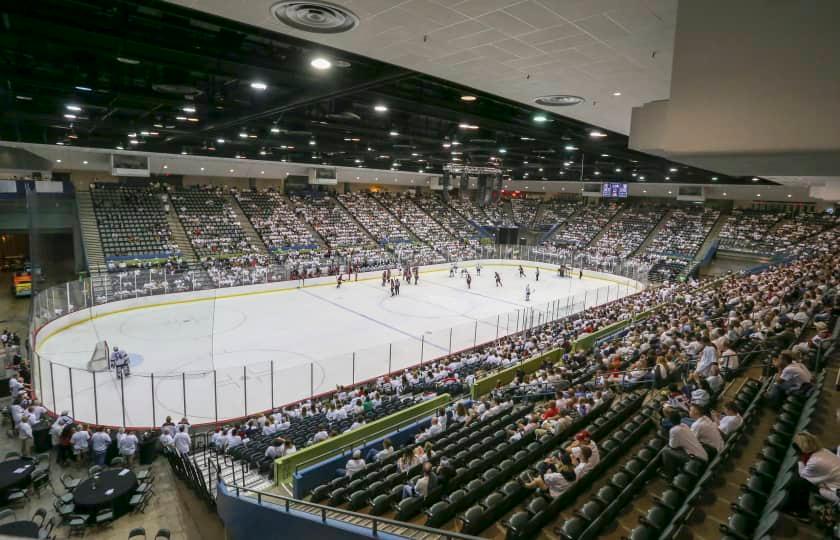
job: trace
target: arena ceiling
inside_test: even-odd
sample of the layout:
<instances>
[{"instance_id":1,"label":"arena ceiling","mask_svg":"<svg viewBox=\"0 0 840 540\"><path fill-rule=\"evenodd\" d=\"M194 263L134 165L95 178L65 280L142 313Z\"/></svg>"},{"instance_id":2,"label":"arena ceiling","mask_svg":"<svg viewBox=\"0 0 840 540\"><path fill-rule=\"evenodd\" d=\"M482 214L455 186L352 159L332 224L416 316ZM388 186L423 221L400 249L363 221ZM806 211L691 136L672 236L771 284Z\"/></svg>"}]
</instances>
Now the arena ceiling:
<instances>
[{"instance_id":1,"label":"arena ceiling","mask_svg":"<svg viewBox=\"0 0 840 540\"><path fill-rule=\"evenodd\" d=\"M249 159L439 173L446 162L498 167L514 178L558 180L603 180L696 183L774 183L749 177L729 177L627 149L627 136L438 78L286 35L160 1L41 0L6 3L2 8L0 67L2 71L0 139L7 141ZM315 59L328 60L330 67L322 70L312 65ZM229 2L231 6L252 5L248 2Z\"/></svg>"}]
</instances>

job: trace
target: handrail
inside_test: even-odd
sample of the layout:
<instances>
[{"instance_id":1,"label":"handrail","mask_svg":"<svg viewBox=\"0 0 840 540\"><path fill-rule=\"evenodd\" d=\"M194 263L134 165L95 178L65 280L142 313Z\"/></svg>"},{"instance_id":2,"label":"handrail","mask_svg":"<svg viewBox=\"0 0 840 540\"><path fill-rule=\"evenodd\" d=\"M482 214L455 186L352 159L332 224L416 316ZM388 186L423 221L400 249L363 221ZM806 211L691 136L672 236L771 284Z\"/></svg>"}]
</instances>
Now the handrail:
<instances>
[{"instance_id":1,"label":"handrail","mask_svg":"<svg viewBox=\"0 0 840 540\"><path fill-rule=\"evenodd\" d=\"M228 486L235 491L237 498L242 498L242 494L254 494L258 505L263 506L263 500L268 498L271 505L273 500L279 501L283 504L275 504L287 513L290 513L292 504L317 511L300 510L312 514L319 514L323 523L327 522L328 514L344 516L349 518L370 521L372 533L376 536L381 524L389 525L403 529L408 529L429 534L437 535L445 539L472 540L481 540L480 537L468 535L452 531L438 529L401 521L351 511L339 508L327 506L271 493L263 492L235 485ZM343 521L330 516L330 520ZM227 490L228 485L222 482ZM361 525L354 523L357 527Z\"/></svg>"}]
</instances>

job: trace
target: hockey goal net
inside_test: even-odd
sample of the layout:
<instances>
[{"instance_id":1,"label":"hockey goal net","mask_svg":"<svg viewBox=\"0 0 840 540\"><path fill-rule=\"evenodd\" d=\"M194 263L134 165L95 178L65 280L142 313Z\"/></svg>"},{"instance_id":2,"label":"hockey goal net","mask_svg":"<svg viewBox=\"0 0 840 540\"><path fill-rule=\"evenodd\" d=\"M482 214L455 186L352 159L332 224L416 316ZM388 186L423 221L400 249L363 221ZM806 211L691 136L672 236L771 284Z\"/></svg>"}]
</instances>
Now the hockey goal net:
<instances>
[{"instance_id":1,"label":"hockey goal net","mask_svg":"<svg viewBox=\"0 0 840 540\"><path fill-rule=\"evenodd\" d=\"M107 341L98 341L89 361L86 368L90 371L105 371L109 370L110 363L109 362L109 347Z\"/></svg>"}]
</instances>

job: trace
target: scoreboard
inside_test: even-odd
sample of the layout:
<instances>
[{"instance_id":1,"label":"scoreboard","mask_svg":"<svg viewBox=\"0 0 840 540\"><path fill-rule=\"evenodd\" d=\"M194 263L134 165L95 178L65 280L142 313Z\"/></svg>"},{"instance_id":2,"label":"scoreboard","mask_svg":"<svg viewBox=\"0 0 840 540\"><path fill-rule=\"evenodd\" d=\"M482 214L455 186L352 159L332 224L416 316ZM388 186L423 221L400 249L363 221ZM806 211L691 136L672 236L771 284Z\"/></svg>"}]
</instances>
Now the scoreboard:
<instances>
[{"instance_id":1,"label":"scoreboard","mask_svg":"<svg viewBox=\"0 0 840 540\"><path fill-rule=\"evenodd\" d=\"M619 198L628 198L628 183L603 183L602 186L601 197Z\"/></svg>"}]
</instances>

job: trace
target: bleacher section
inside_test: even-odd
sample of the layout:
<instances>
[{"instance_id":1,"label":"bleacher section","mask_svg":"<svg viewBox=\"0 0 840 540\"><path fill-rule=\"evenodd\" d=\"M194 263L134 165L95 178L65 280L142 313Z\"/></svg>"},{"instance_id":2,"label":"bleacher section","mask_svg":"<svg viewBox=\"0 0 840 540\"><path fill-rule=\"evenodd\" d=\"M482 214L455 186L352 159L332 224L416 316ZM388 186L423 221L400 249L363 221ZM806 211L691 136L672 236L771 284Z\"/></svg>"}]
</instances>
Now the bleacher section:
<instances>
[{"instance_id":1,"label":"bleacher section","mask_svg":"<svg viewBox=\"0 0 840 540\"><path fill-rule=\"evenodd\" d=\"M255 248L248 241L245 233L222 189L198 188L186 190L174 191L170 198L189 238L199 258L232 256L256 252Z\"/></svg>"},{"instance_id":2,"label":"bleacher section","mask_svg":"<svg viewBox=\"0 0 840 540\"><path fill-rule=\"evenodd\" d=\"M772 254L774 250L773 242L770 236L770 231L783 217L782 213L748 210L734 209L720 232L720 248L729 250L755 254Z\"/></svg>"},{"instance_id":3,"label":"bleacher section","mask_svg":"<svg viewBox=\"0 0 840 540\"><path fill-rule=\"evenodd\" d=\"M413 201L430 216L442 225L448 232L459 240L462 245L468 246L473 251L478 248L480 235L479 231L449 206L444 203L437 195L427 196L416 196Z\"/></svg>"},{"instance_id":4,"label":"bleacher section","mask_svg":"<svg viewBox=\"0 0 840 540\"><path fill-rule=\"evenodd\" d=\"M245 214L271 253L290 251L312 250L320 248L318 244L286 198L274 190L233 190L233 194Z\"/></svg>"},{"instance_id":5,"label":"bleacher section","mask_svg":"<svg viewBox=\"0 0 840 540\"><path fill-rule=\"evenodd\" d=\"M496 227L495 223L481 207L468 198L463 198L458 196L450 197L449 205L464 218L473 224L478 227Z\"/></svg>"},{"instance_id":6,"label":"bleacher section","mask_svg":"<svg viewBox=\"0 0 840 540\"><path fill-rule=\"evenodd\" d=\"M555 225L561 224L568 220L573 214L581 208L581 204L578 200L562 199L556 198L542 203L534 224L535 228L549 228Z\"/></svg>"},{"instance_id":7,"label":"bleacher section","mask_svg":"<svg viewBox=\"0 0 840 540\"><path fill-rule=\"evenodd\" d=\"M406 229L411 231L423 242L447 259L459 259L471 257L468 247L459 241L439 223L415 204L414 199L406 194L388 193L374 193L373 197L394 216L398 219Z\"/></svg>"},{"instance_id":8,"label":"bleacher section","mask_svg":"<svg viewBox=\"0 0 840 540\"><path fill-rule=\"evenodd\" d=\"M514 223L519 227L530 228L534 223L540 203L540 201L535 199L525 199L515 198L511 200L511 204Z\"/></svg>"},{"instance_id":9,"label":"bleacher section","mask_svg":"<svg viewBox=\"0 0 840 540\"><path fill-rule=\"evenodd\" d=\"M564 224L560 226L552 237L548 239L548 243L558 246L577 248L585 248L610 221L623 206L614 202L600 204L584 206L577 212Z\"/></svg>"},{"instance_id":10,"label":"bleacher section","mask_svg":"<svg viewBox=\"0 0 840 540\"><path fill-rule=\"evenodd\" d=\"M666 210L663 206L643 206L634 208L628 208L604 230L601 236L588 249L601 257L616 257L622 259L631 255L639 248L653 229L662 218Z\"/></svg>"},{"instance_id":11,"label":"bleacher section","mask_svg":"<svg viewBox=\"0 0 840 540\"><path fill-rule=\"evenodd\" d=\"M166 259L178 253L178 246L172 241L172 234L167 221L160 193L149 188L127 187L109 183L94 183L90 192L105 258L110 267L117 267L119 263L133 260Z\"/></svg>"},{"instance_id":12,"label":"bleacher section","mask_svg":"<svg viewBox=\"0 0 840 540\"><path fill-rule=\"evenodd\" d=\"M695 206L687 206L673 209L665 222L646 248L637 258L652 264L648 279L653 282L663 282L672 280L684 273L702 245L720 215L718 210Z\"/></svg>"}]
</instances>

